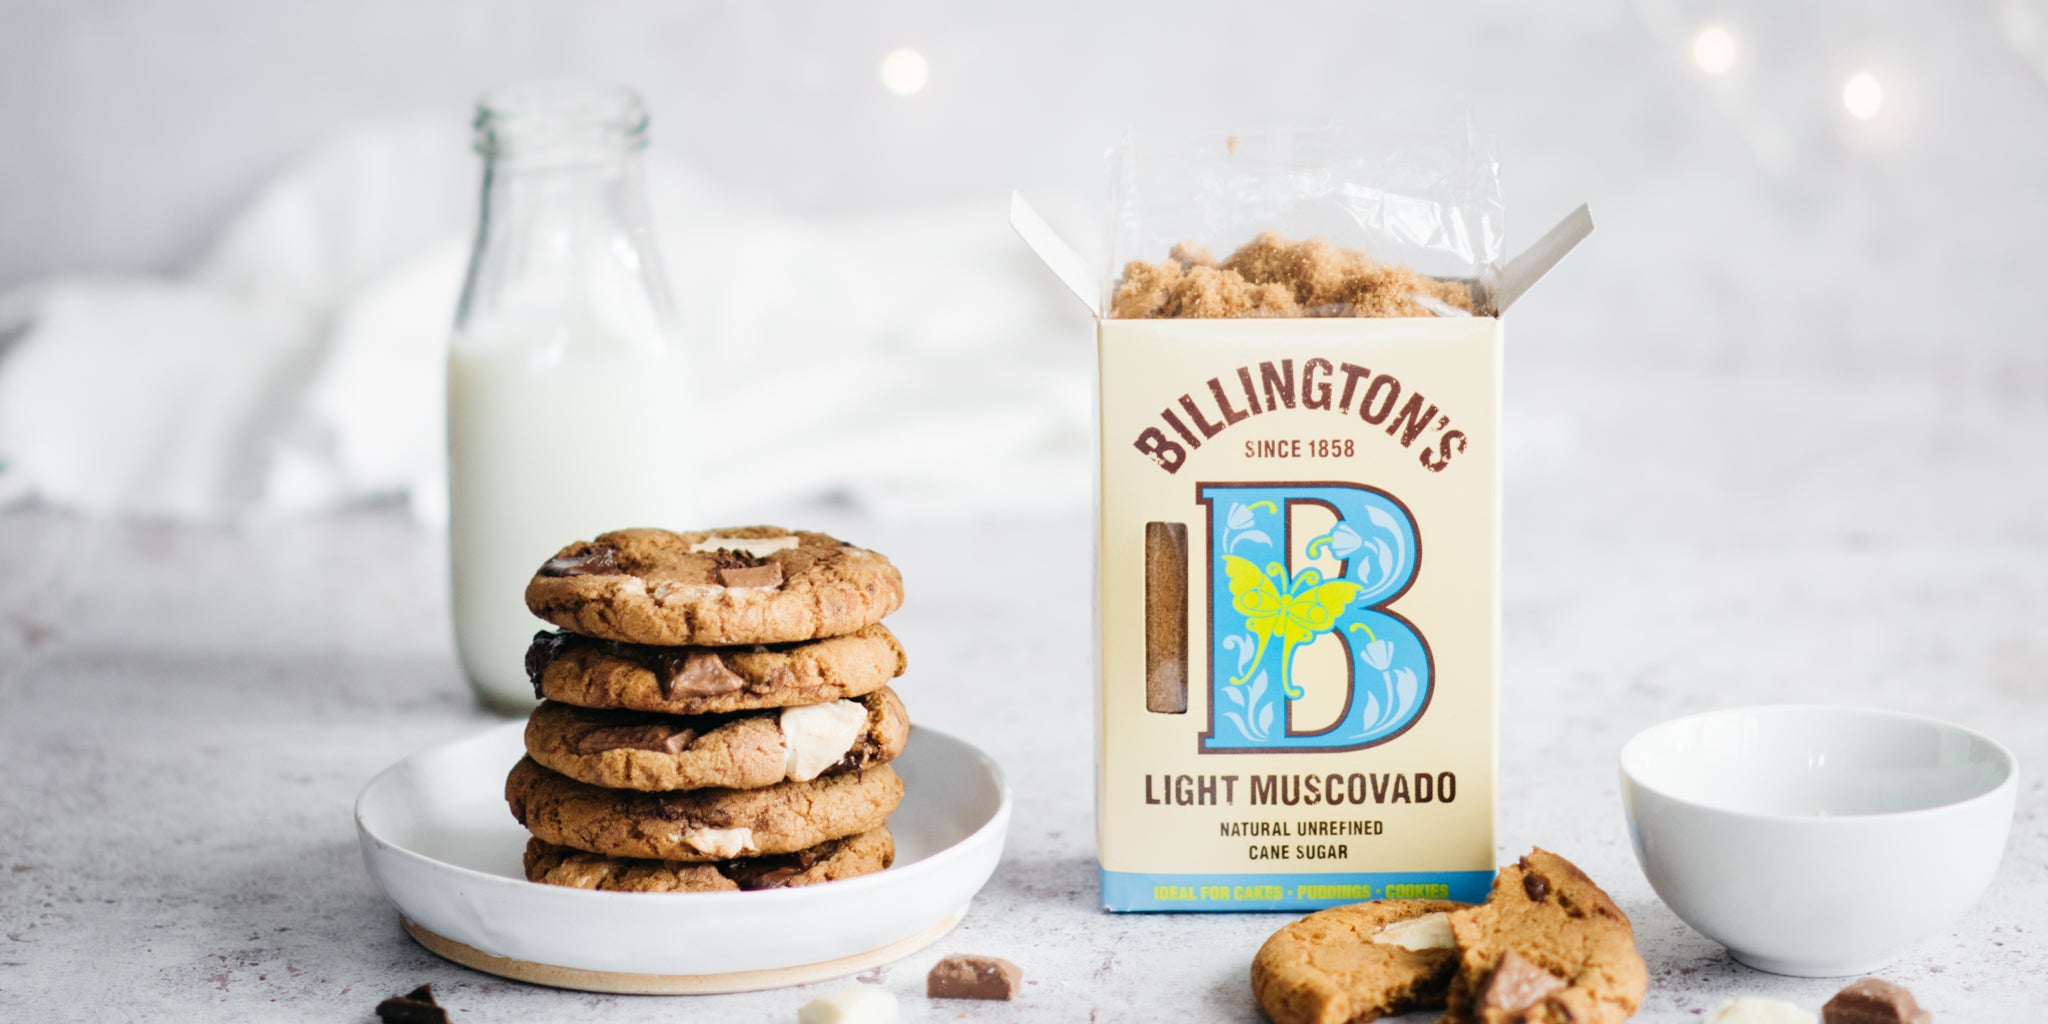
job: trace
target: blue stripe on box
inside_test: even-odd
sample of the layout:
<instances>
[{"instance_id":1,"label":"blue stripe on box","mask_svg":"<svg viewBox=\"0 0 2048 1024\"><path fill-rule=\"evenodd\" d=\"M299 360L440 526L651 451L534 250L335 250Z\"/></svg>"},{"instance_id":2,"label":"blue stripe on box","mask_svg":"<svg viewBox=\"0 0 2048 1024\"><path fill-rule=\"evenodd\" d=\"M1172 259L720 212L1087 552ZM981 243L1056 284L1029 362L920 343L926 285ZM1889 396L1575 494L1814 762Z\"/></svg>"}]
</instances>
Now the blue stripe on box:
<instances>
[{"instance_id":1,"label":"blue stripe on box","mask_svg":"<svg viewBox=\"0 0 2048 1024\"><path fill-rule=\"evenodd\" d=\"M1431 898L1483 903L1493 882L1494 871L1335 873L1262 873L1168 874L1100 870L1103 908L1117 912L1202 912L1312 910L1383 898Z\"/></svg>"}]
</instances>

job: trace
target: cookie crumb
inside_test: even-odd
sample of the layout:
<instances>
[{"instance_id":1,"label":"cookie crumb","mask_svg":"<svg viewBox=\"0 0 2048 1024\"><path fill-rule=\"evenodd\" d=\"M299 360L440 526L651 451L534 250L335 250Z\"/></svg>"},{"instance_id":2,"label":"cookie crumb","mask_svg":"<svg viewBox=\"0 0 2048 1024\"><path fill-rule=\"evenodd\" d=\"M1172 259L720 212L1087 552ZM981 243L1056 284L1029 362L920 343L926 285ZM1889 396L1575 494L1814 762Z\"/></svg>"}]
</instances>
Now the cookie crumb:
<instances>
[{"instance_id":1,"label":"cookie crumb","mask_svg":"<svg viewBox=\"0 0 2048 1024\"><path fill-rule=\"evenodd\" d=\"M439 1006L434 997L430 984L422 984L404 995L385 999L377 1005L374 1012L384 1024L449 1024L449 1018L445 1009Z\"/></svg>"},{"instance_id":2,"label":"cookie crumb","mask_svg":"<svg viewBox=\"0 0 2048 1024\"><path fill-rule=\"evenodd\" d=\"M927 998L994 1000L1008 1001L1015 998L1022 983L1022 972L1019 966L1002 958L968 954L953 954L943 958L934 965L927 977Z\"/></svg>"}]
</instances>

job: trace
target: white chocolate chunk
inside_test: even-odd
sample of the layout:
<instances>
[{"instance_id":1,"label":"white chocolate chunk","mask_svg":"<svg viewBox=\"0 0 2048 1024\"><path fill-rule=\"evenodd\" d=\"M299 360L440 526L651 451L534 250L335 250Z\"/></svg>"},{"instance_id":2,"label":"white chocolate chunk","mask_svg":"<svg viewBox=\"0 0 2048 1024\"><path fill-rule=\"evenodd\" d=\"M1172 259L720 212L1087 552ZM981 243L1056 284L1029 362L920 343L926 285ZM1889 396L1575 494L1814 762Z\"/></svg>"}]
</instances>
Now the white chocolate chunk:
<instances>
[{"instance_id":1,"label":"white chocolate chunk","mask_svg":"<svg viewBox=\"0 0 2048 1024\"><path fill-rule=\"evenodd\" d=\"M798 1024L889 1024L897 1020L898 1002L891 993L878 987L862 986L823 994L804 1004L798 1011Z\"/></svg>"},{"instance_id":2,"label":"white chocolate chunk","mask_svg":"<svg viewBox=\"0 0 2048 1024\"><path fill-rule=\"evenodd\" d=\"M800 540L794 536L759 538L746 538L711 536L693 545L691 549L692 553L707 553L719 550L726 550L745 553L754 557L764 557L772 553L797 548Z\"/></svg>"},{"instance_id":3,"label":"white chocolate chunk","mask_svg":"<svg viewBox=\"0 0 2048 1024\"><path fill-rule=\"evenodd\" d=\"M785 764L788 778L800 781L812 780L841 760L855 744L865 729L867 710L861 703L850 700L838 700L822 704L786 707L781 712L779 721L786 752Z\"/></svg>"},{"instance_id":4,"label":"white chocolate chunk","mask_svg":"<svg viewBox=\"0 0 2048 1024\"><path fill-rule=\"evenodd\" d=\"M751 828L740 827L727 829L701 828L690 829L682 834L682 841L700 852L723 858L730 858L757 851Z\"/></svg>"},{"instance_id":5,"label":"white chocolate chunk","mask_svg":"<svg viewBox=\"0 0 2048 1024\"><path fill-rule=\"evenodd\" d=\"M1816 1015L1793 1004L1778 1000L1754 997L1741 997L1726 1002L1708 1018L1706 1024L1818 1024Z\"/></svg>"},{"instance_id":6,"label":"white chocolate chunk","mask_svg":"<svg viewBox=\"0 0 2048 1024\"><path fill-rule=\"evenodd\" d=\"M1412 951L1455 948L1455 941L1447 913L1437 912L1410 919L1394 922L1384 927L1372 937L1372 943L1397 946Z\"/></svg>"}]
</instances>

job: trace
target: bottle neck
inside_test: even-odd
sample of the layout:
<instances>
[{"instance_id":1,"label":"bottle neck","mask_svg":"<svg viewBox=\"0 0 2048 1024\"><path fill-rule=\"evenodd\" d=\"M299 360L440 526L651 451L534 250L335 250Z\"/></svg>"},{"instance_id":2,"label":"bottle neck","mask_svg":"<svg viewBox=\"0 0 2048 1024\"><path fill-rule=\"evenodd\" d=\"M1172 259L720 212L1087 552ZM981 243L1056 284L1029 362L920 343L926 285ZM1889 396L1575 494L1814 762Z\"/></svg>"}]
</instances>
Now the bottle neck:
<instances>
[{"instance_id":1,"label":"bottle neck","mask_svg":"<svg viewBox=\"0 0 2048 1024\"><path fill-rule=\"evenodd\" d=\"M623 136L593 131L565 131L559 122L544 126L510 124L487 105L478 120L478 148L485 158L478 226L456 322L458 338L524 337L576 344L610 344L642 350L664 351L673 341L675 313L653 231L638 130Z\"/></svg>"}]
</instances>

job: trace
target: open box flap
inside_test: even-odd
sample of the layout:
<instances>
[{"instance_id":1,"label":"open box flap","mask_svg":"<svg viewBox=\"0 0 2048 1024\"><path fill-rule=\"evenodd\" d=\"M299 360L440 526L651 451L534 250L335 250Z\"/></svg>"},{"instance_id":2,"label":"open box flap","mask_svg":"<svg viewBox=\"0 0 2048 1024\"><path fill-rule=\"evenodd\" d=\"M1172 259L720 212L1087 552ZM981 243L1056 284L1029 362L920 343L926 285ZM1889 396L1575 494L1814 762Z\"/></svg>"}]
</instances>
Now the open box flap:
<instances>
[{"instance_id":1,"label":"open box flap","mask_svg":"<svg viewBox=\"0 0 2048 1024\"><path fill-rule=\"evenodd\" d=\"M1594 226L1588 205L1581 205L1505 266L1490 285L1475 296L1481 307L1493 315L1500 315L1592 232ZM1062 240L1054 230L1019 193L1011 193L1011 224L1018 234L1049 269L1098 319L1103 313L1095 276L1078 252Z\"/></svg>"},{"instance_id":2,"label":"open box flap","mask_svg":"<svg viewBox=\"0 0 2048 1024\"><path fill-rule=\"evenodd\" d=\"M1095 275L1077 251L1065 242L1032 206L1018 193L1013 191L1010 206L1010 221L1013 228L1031 249L1065 286L1099 319L1102 315Z\"/></svg>"},{"instance_id":3,"label":"open box flap","mask_svg":"<svg viewBox=\"0 0 2048 1024\"><path fill-rule=\"evenodd\" d=\"M1588 205L1581 204L1528 248L1506 264L1483 294L1475 296L1483 307L1498 316L1552 269L1574 248L1593 231L1594 226Z\"/></svg>"}]
</instances>

